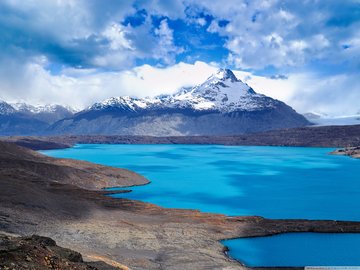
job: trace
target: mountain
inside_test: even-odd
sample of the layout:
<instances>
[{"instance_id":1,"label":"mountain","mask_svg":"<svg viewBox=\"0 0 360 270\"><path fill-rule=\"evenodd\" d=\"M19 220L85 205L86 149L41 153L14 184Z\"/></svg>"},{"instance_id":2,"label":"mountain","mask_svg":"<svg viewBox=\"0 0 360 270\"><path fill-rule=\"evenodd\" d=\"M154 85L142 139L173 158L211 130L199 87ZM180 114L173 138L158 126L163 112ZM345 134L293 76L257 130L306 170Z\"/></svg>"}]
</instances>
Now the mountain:
<instances>
[{"instance_id":1,"label":"mountain","mask_svg":"<svg viewBox=\"0 0 360 270\"><path fill-rule=\"evenodd\" d=\"M74 114L70 109L57 105L34 106L23 103L8 104L4 101L0 101L0 135L38 135L42 134L49 126L51 124L63 118L72 116Z\"/></svg>"},{"instance_id":2,"label":"mountain","mask_svg":"<svg viewBox=\"0 0 360 270\"><path fill-rule=\"evenodd\" d=\"M96 103L88 109L91 110L101 111L108 110L121 110L125 112L131 112L171 110L177 109L184 110L188 110L194 112L210 112L229 113L237 111L253 111L261 109L270 108L275 105L277 101L255 93L255 91L246 84L237 79L231 71L226 69L221 69L215 74L208 78L204 83L193 88L184 88L173 95L163 95L153 98L146 98L142 99L132 98L128 96L122 97L110 98L100 103Z\"/></svg>"},{"instance_id":3,"label":"mountain","mask_svg":"<svg viewBox=\"0 0 360 270\"><path fill-rule=\"evenodd\" d=\"M308 121L312 123L317 126L328 126L335 125L339 126L350 125L360 125L360 113L358 113L354 115L334 116L330 116L325 114L314 113L310 112L311 113L305 113L304 115Z\"/></svg>"},{"instance_id":4,"label":"mountain","mask_svg":"<svg viewBox=\"0 0 360 270\"><path fill-rule=\"evenodd\" d=\"M14 104L10 104L15 108L17 112L25 114L31 116L35 119L51 124L59 120L69 117L70 117L76 112L72 108L59 105L48 104L46 105L41 105L35 106L24 103L12 103Z\"/></svg>"},{"instance_id":5,"label":"mountain","mask_svg":"<svg viewBox=\"0 0 360 270\"><path fill-rule=\"evenodd\" d=\"M0 100L0 116L3 116L12 114L17 111L9 104L5 102Z\"/></svg>"},{"instance_id":6,"label":"mountain","mask_svg":"<svg viewBox=\"0 0 360 270\"><path fill-rule=\"evenodd\" d=\"M282 128L305 126L310 124L303 116L297 113L285 103L257 93L250 87L237 78L230 69L220 69L203 83L191 88L184 88L172 95L162 95L152 98L135 98L127 96L111 98L95 104L71 117L66 118L51 125L47 131L51 134L105 134L169 136L178 135L230 135Z\"/></svg>"},{"instance_id":7,"label":"mountain","mask_svg":"<svg viewBox=\"0 0 360 270\"><path fill-rule=\"evenodd\" d=\"M36 132L44 130L48 127L48 124L42 121L35 119L30 116L17 111L14 107L4 101L0 101L0 135L33 135L38 133Z\"/></svg>"}]
</instances>

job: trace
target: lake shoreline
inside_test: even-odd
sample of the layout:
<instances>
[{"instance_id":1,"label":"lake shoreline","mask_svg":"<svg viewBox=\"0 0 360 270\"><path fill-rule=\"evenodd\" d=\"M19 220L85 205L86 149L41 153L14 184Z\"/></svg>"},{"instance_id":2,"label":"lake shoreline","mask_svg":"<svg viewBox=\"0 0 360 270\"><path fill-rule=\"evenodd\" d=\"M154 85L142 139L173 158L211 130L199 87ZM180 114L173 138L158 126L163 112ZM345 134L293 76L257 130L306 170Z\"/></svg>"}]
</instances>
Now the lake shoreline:
<instances>
[{"instance_id":1,"label":"lake shoreline","mask_svg":"<svg viewBox=\"0 0 360 270\"><path fill-rule=\"evenodd\" d=\"M84 183L84 169L93 172L97 170L113 174L119 172L119 179L126 187L135 184L126 181L120 176L128 171L74 160L50 158L29 150L9 144L1 143L2 181L0 212L0 223L2 230L23 235L27 235L35 233L53 238L61 245L81 252L85 258L102 257L106 260L112 260L135 269L158 269L162 267L173 270L180 264L186 269L217 269L227 267L234 269L248 269L224 255L224 247L219 241L232 238L262 236L290 232L353 232L360 233L360 222L307 220L275 220L243 216L237 217L204 213L200 211L162 208L153 204L125 199L116 199L106 196L106 192L99 185L93 186L97 179L93 178ZM114 186L116 183L103 181L102 186ZM51 177L49 169L42 170L38 168L49 168L58 173ZM138 185L144 184L147 180L140 177ZM52 180L56 176L56 181ZM185 262L182 258L187 258Z\"/></svg>"},{"instance_id":2,"label":"lake shoreline","mask_svg":"<svg viewBox=\"0 0 360 270\"><path fill-rule=\"evenodd\" d=\"M360 159L360 146L356 146L358 147L348 147L340 149L334 150L336 151L331 152L331 154L336 155L350 156L351 157Z\"/></svg>"},{"instance_id":3,"label":"lake shoreline","mask_svg":"<svg viewBox=\"0 0 360 270\"><path fill-rule=\"evenodd\" d=\"M355 147L360 145L360 125L350 125L348 126L330 126L295 128L289 129L274 130L257 133L227 136L180 136L164 137L142 136L112 135L74 135L52 136L8 136L0 137L0 141L9 142L35 150L44 150L69 148L77 144L200 144L211 145L215 144L222 145L257 146L281 146L316 147L329 147L334 148Z\"/></svg>"}]
</instances>

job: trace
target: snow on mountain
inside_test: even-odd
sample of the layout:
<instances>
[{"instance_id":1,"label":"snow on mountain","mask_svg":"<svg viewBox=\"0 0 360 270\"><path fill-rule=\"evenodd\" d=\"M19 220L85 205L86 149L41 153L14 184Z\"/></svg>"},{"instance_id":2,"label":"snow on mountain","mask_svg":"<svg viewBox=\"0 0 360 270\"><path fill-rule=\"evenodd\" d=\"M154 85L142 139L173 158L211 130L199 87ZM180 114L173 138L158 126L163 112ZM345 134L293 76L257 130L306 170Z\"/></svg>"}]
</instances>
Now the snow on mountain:
<instances>
[{"instance_id":1,"label":"snow on mountain","mask_svg":"<svg viewBox=\"0 0 360 270\"><path fill-rule=\"evenodd\" d=\"M305 113L304 116L312 123L316 126L322 126L337 125L341 126L342 125L360 125L360 114L353 115L339 116L330 116L325 114L313 113Z\"/></svg>"},{"instance_id":2,"label":"snow on mountain","mask_svg":"<svg viewBox=\"0 0 360 270\"><path fill-rule=\"evenodd\" d=\"M88 110L119 109L130 111L154 110L159 109L190 109L196 111L218 111L223 113L227 113L235 111L251 111L273 107L276 101L265 96L257 93L250 87L237 78L230 69L219 69L218 72L209 77L205 82L192 88L182 88L177 93L170 95L162 95L152 98L148 97L144 98L134 98L127 96L110 98L95 104L88 108Z\"/></svg>"},{"instance_id":3,"label":"snow on mountain","mask_svg":"<svg viewBox=\"0 0 360 270\"><path fill-rule=\"evenodd\" d=\"M11 105L5 102L0 100L0 115L9 115L15 113L16 111Z\"/></svg>"},{"instance_id":4,"label":"snow on mountain","mask_svg":"<svg viewBox=\"0 0 360 270\"><path fill-rule=\"evenodd\" d=\"M7 103L3 101L0 101L0 115L1 119L0 124L0 134L3 135L26 134L39 134L45 130L49 125L54 123L57 121L73 116L74 112L75 111L70 108L58 105L41 105L35 106L24 103Z\"/></svg>"},{"instance_id":5,"label":"snow on mountain","mask_svg":"<svg viewBox=\"0 0 360 270\"><path fill-rule=\"evenodd\" d=\"M282 102L263 95L258 94L249 86L240 80L228 69L221 69L211 76L203 83L191 88L183 88L171 95L162 95L151 98L135 98L127 96L113 97L93 105L87 109L78 113L71 117L56 122L47 129L49 134L89 134L167 136L200 135L233 135L274 129L304 126L311 124L303 116L297 113L289 106Z\"/></svg>"},{"instance_id":6,"label":"snow on mountain","mask_svg":"<svg viewBox=\"0 0 360 270\"><path fill-rule=\"evenodd\" d=\"M22 102L17 102L19 103L13 103L11 104L13 108L15 108L18 112L29 113L37 114L42 113L54 113L60 110L66 110L74 114L75 110L67 106L63 106L54 104L38 105L34 106L34 105L27 104Z\"/></svg>"},{"instance_id":7,"label":"snow on mountain","mask_svg":"<svg viewBox=\"0 0 360 270\"><path fill-rule=\"evenodd\" d=\"M90 107L89 106L89 110L100 110L109 108L113 108L115 107L120 108L124 110L134 111L147 108L149 104L147 104L145 100L134 98L127 96L124 96L120 97L114 97L107 99L102 102L98 103L96 103Z\"/></svg>"},{"instance_id":8,"label":"snow on mountain","mask_svg":"<svg viewBox=\"0 0 360 270\"><path fill-rule=\"evenodd\" d=\"M18 111L10 104L0 100L0 135L32 135L36 134L40 131L44 130L48 125L48 124L31 116L27 114L22 113Z\"/></svg>"}]
</instances>

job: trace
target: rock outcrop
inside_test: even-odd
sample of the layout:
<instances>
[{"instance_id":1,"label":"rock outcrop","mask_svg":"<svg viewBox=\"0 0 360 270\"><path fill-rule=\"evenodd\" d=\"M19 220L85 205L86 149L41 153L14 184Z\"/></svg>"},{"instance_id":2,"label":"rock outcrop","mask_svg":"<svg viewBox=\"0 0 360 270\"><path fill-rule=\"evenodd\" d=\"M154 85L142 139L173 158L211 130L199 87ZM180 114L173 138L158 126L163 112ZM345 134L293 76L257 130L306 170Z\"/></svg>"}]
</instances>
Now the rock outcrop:
<instances>
[{"instance_id":1,"label":"rock outcrop","mask_svg":"<svg viewBox=\"0 0 360 270\"><path fill-rule=\"evenodd\" d=\"M27 270L31 269L42 270L56 269L57 270L128 270L127 266L121 266L115 267L100 261L96 262L84 262L81 254L72 250L58 246L55 241L50 238L34 235L27 237L16 237L0 233L0 269L5 270Z\"/></svg>"},{"instance_id":2,"label":"rock outcrop","mask_svg":"<svg viewBox=\"0 0 360 270\"><path fill-rule=\"evenodd\" d=\"M356 146L358 147L349 147L341 149L338 149L332 152L332 154L339 155L343 155L350 156L354 158L360 158L360 146Z\"/></svg>"}]
</instances>

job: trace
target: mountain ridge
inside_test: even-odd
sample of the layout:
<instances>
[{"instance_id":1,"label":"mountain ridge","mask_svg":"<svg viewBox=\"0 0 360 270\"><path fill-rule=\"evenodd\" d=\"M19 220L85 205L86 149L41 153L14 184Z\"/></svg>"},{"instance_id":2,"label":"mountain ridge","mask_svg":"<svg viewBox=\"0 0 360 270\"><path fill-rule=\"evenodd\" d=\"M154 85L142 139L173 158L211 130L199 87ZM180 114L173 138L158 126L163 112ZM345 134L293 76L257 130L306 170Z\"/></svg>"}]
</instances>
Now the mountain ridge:
<instances>
[{"instance_id":1,"label":"mountain ridge","mask_svg":"<svg viewBox=\"0 0 360 270\"><path fill-rule=\"evenodd\" d=\"M225 135L246 133L274 129L304 126L311 124L305 118L283 102L257 93L247 84L236 78L232 71L228 69L219 69L216 73L210 76L205 82L191 88L183 88L173 94L161 95L155 97L137 98L128 96L112 97L96 103L71 117L58 121L47 129L48 134L106 134L170 136L175 135Z\"/></svg>"},{"instance_id":2,"label":"mountain ridge","mask_svg":"<svg viewBox=\"0 0 360 270\"><path fill-rule=\"evenodd\" d=\"M0 135L36 135L41 134L48 126L57 121L73 115L74 111L70 108L59 105L41 105L37 106L31 105L24 103L8 103L4 101L0 100Z\"/></svg>"},{"instance_id":3,"label":"mountain ridge","mask_svg":"<svg viewBox=\"0 0 360 270\"><path fill-rule=\"evenodd\" d=\"M130 111L140 111L146 109L159 109L159 107L170 109L191 109L195 111L202 111L211 110L218 111L222 113L230 112L238 110L244 110L249 111L258 109L259 105L256 100L257 99L268 97L257 93L245 83L235 77L232 71L228 69L219 69L218 72L212 75L203 83L191 88L182 88L174 94L161 95L153 97L137 98L127 96L113 97L106 99L102 102L98 102L87 108L87 110L100 110L118 107ZM265 107L270 107L272 104L261 104ZM273 101L278 101L273 99L269 98Z\"/></svg>"},{"instance_id":4,"label":"mountain ridge","mask_svg":"<svg viewBox=\"0 0 360 270\"><path fill-rule=\"evenodd\" d=\"M233 135L277 129L299 127L310 125L309 121L283 102L255 92L250 86L238 79L230 69L221 69L207 78L204 82L193 87L182 88L173 94L165 94L153 97L140 98L127 96L111 97L100 102L95 103L82 111L76 112L71 108L59 105L42 105L36 106L23 103L12 103L0 102L0 135L62 135L66 134L83 135L134 135L167 136L218 135Z\"/></svg>"}]
</instances>

